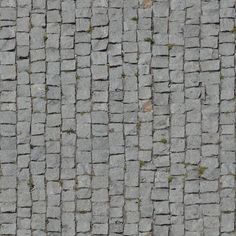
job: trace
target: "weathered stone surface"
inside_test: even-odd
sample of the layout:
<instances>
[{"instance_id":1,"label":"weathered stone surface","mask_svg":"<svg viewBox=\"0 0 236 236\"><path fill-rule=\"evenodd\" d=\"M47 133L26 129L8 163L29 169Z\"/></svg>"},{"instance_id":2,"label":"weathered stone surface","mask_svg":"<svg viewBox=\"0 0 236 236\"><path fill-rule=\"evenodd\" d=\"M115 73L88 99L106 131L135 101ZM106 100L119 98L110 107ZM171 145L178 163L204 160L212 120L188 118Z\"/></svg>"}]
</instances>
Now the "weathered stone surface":
<instances>
[{"instance_id":1,"label":"weathered stone surface","mask_svg":"<svg viewBox=\"0 0 236 236\"><path fill-rule=\"evenodd\" d=\"M2 0L0 4L0 212L0 235L69 236L107 235L174 236L221 235L235 235L235 138L235 1L168 0L47 0Z\"/></svg>"}]
</instances>

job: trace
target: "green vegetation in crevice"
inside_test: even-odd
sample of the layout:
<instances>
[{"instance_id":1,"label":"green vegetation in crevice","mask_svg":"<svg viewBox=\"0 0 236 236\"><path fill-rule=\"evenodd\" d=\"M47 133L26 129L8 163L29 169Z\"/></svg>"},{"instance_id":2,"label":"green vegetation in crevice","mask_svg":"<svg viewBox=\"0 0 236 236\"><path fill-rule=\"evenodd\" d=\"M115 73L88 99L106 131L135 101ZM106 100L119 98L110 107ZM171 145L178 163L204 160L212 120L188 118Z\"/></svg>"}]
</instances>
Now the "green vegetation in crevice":
<instances>
[{"instance_id":1,"label":"green vegetation in crevice","mask_svg":"<svg viewBox=\"0 0 236 236\"><path fill-rule=\"evenodd\" d=\"M205 175L204 174L205 172L208 168L204 166L199 166L198 168L198 172L199 176Z\"/></svg>"},{"instance_id":2,"label":"green vegetation in crevice","mask_svg":"<svg viewBox=\"0 0 236 236\"><path fill-rule=\"evenodd\" d=\"M146 42L150 42L148 43L154 44L154 40L152 38L148 37L143 40Z\"/></svg>"}]
</instances>

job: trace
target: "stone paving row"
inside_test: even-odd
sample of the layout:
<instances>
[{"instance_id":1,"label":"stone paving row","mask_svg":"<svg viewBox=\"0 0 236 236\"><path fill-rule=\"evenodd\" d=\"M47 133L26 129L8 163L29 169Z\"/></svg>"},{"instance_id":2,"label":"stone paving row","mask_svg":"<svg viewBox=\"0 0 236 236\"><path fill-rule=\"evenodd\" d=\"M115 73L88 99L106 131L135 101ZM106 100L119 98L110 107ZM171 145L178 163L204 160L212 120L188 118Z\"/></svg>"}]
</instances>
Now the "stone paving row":
<instances>
[{"instance_id":1,"label":"stone paving row","mask_svg":"<svg viewBox=\"0 0 236 236\"><path fill-rule=\"evenodd\" d=\"M235 213L235 43L236 26L235 0L0 0L0 235L35 236L88 236L92 235L171 236L236 236Z\"/></svg>"}]
</instances>

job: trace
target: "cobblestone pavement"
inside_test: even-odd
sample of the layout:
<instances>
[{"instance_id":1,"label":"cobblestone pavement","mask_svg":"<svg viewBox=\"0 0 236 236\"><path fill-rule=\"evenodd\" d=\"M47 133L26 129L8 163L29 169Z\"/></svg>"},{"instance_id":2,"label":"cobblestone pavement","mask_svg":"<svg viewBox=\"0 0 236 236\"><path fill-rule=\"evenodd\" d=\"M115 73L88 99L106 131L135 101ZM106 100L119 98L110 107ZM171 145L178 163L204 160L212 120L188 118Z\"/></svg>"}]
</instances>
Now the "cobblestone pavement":
<instances>
[{"instance_id":1,"label":"cobblestone pavement","mask_svg":"<svg viewBox=\"0 0 236 236\"><path fill-rule=\"evenodd\" d=\"M173 236L235 236L235 77L235 36L236 32L235 9L235 0L0 0L0 212L0 235L35 236L88 236L92 235Z\"/></svg>"}]
</instances>

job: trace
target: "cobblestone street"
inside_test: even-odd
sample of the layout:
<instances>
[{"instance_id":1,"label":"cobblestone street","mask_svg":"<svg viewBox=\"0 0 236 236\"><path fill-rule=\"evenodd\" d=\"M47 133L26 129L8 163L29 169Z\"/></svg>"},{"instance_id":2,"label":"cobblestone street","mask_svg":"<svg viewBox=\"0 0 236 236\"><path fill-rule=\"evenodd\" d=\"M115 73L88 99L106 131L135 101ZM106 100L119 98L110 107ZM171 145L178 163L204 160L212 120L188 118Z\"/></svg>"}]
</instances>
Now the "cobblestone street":
<instances>
[{"instance_id":1,"label":"cobblestone street","mask_svg":"<svg viewBox=\"0 0 236 236\"><path fill-rule=\"evenodd\" d=\"M100 236L236 236L236 206L235 107L235 80L236 0L0 0L0 236Z\"/></svg>"}]
</instances>

